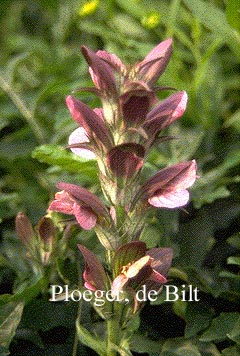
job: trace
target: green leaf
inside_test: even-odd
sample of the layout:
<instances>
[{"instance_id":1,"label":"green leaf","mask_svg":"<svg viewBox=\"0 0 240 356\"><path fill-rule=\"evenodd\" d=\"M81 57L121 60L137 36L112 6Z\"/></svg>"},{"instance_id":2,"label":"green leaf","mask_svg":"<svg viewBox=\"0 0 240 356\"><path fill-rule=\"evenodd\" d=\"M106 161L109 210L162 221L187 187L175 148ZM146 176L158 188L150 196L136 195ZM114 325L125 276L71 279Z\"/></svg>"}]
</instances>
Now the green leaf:
<instances>
[{"instance_id":1,"label":"green leaf","mask_svg":"<svg viewBox=\"0 0 240 356\"><path fill-rule=\"evenodd\" d=\"M0 219L5 218L9 218L16 214L18 214L17 213L19 209L19 197L17 193L1 193L0 191Z\"/></svg>"},{"instance_id":2,"label":"green leaf","mask_svg":"<svg viewBox=\"0 0 240 356\"><path fill-rule=\"evenodd\" d=\"M200 302L196 303L187 303L186 314L185 313L186 324L185 333L185 337L188 338L192 337L196 335L201 331L207 328L209 325L213 317L213 313L210 308L207 307L207 306Z\"/></svg>"},{"instance_id":3,"label":"green leaf","mask_svg":"<svg viewBox=\"0 0 240 356\"><path fill-rule=\"evenodd\" d=\"M223 350L222 353L223 356L239 356L240 352L240 347L236 345L235 346L231 346Z\"/></svg>"},{"instance_id":4,"label":"green leaf","mask_svg":"<svg viewBox=\"0 0 240 356\"><path fill-rule=\"evenodd\" d=\"M240 131L240 109L236 111L227 119L227 120L224 125L225 127L229 127L231 126L237 130L239 133Z\"/></svg>"},{"instance_id":5,"label":"green leaf","mask_svg":"<svg viewBox=\"0 0 240 356\"><path fill-rule=\"evenodd\" d=\"M240 11L239 0L226 0L226 14L228 23L234 28L238 30L240 30Z\"/></svg>"},{"instance_id":6,"label":"green leaf","mask_svg":"<svg viewBox=\"0 0 240 356\"><path fill-rule=\"evenodd\" d=\"M228 334L232 331L237 322L239 317L238 313L231 312L231 313L224 312L220 314L220 316L216 318L212 321L211 325L207 331L201 336L200 341L221 341L227 339Z\"/></svg>"},{"instance_id":7,"label":"green leaf","mask_svg":"<svg viewBox=\"0 0 240 356\"><path fill-rule=\"evenodd\" d=\"M89 347L98 353L99 356L105 356L107 355L106 350L106 344L105 342L94 335L94 336L85 328L78 322L78 320L77 319L76 325L78 337L80 342Z\"/></svg>"},{"instance_id":8,"label":"green leaf","mask_svg":"<svg viewBox=\"0 0 240 356\"><path fill-rule=\"evenodd\" d=\"M19 301L23 302L27 304L32 300L37 297L44 288L46 288L48 281L46 277L42 277L42 278L32 285L27 287L22 291L18 293L12 295L10 294L4 294L0 296L0 306L8 302L19 302Z\"/></svg>"},{"instance_id":9,"label":"green leaf","mask_svg":"<svg viewBox=\"0 0 240 356\"><path fill-rule=\"evenodd\" d=\"M9 303L5 305L0 308L0 345L3 347L8 348L15 334L18 325L21 319L24 305L25 304L21 302L19 303Z\"/></svg>"},{"instance_id":10,"label":"green leaf","mask_svg":"<svg viewBox=\"0 0 240 356\"><path fill-rule=\"evenodd\" d=\"M160 352L162 345L162 341L155 341L151 340L144 335L138 334L134 334L131 340L131 350L137 352L142 353L146 352L147 353L156 352Z\"/></svg>"},{"instance_id":11,"label":"green leaf","mask_svg":"<svg viewBox=\"0 0 240 356\"><path fill-rule=\"evenodd\" d=\"M132 38L142 39L146 39L147 37L147 33L143 28L135 19L130 16L126 15L128 14L119 13L113 17L111 21L111 25L115 30L116 31Z\"/></svg>"},{"instance_id":12,"label":"green leaf","mask_svg":"<svg viewBox=\"0 0 240 356\"><path fill-rule=\"evenodd\" d=\"M239 344L240 344L240 315L238 319L236 322L233 327L232 331L226 335L230 338L230 339Z\"/></svg>"},{"instance_id":13,"label":"green leaf","mask_svg":"<svg viewBox=\"0 0 240 356\"><path fill-rule=\"evenodd\" d=\"M240 265L240 257L232 256L227 259L227 263L230 264Z\"/></svg>"},{"instance_id":14,"label":"green leaf","mask_svg":"<svg viewBox=\"0 0 240 356\"><path fill-rule=\"evenodd\" d=\"M240 38L239 34L235 32L227 22L225 15L220 9L216 7L212 4L201 0L196 1L188 0L183 0L184 3L188 8L200 22L215 34L217 38L222 38L222 43L226 43L240 59Z\"/></svg>"},{"instance_id":15,"label":"green leaf","mask_svg":"<svg viewBox=\"0 0 240 356\"><path fill-rule=\"evenodd\" d=\"M181 338L177 338L175 339L170 339L165 342L163 346L161 356L201 356L201 354L198 349L197 346L195 346L191 340L186 340Z\"/></svg>"},{"instance_id":16,"label":"green leaf","mask_svg":"<svg viewBox=\"0 0 240 356\"><path fill-rule=\"evenodd\" d=\"M69 151L58 145L42 145L33 150L32 157L40 161L52 165L59 166L63 170L69 172L79 173L89 175L95 179L96 179L97 175L96 168L96 162L93 160L89 160L83 159Z\"/></svg>"},{"instance_id":17,"label":"green leaf","mask_svg":"<svg viewBox=\"0 0 240 356\"><path fill-rule=\"evenodd\" d=\"M74 323L76 318L78 303L69 301L67 302L55 302L47 300L44 298L34 299L30 304L29 303L26 307L24 311L24 316L21 323L21 327L24 329L42 330L40 331L46 332L52 329L60 326L64 326L69 329L74 327ZM33 315L37 315L37 318L33 318Z\"/></svg>"},{"instance_id":18,"label":"green leaf","mask_svg":"<svg viewBox=\"0 0 240 356\"><path fill-rule=\"evenodd\" d=\"M240 276L239 274L235 274L231 272L227 271L224 271L220 272L219 276L221 277L233 279L238 280L240 281Z\"/></svg>"}]
</instances>

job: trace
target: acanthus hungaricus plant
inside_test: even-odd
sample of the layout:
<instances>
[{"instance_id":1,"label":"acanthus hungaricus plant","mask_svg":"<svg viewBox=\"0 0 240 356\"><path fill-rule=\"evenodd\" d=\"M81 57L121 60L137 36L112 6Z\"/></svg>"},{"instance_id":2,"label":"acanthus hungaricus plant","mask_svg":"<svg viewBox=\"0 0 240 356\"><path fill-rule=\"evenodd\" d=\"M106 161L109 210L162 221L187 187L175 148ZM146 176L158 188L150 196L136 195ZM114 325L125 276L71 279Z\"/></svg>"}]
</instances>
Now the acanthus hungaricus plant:
<instances>
[{"instance_id":1,"label":"acanthus hungaricus plant","mask_svg":"<svg viewBox=\"0 0 240 356\"><path fill-rule=\"evenodd\" d=\"M118 57L105 51L94 52L85 46L82 47L82 52L89 66L89 72L95 87L80 89L99 96L103 107L92 109L83 102L72 96L67 96L66 103L72 117L79 126L69 137L69 147L76 155L97 161L99 175L104 201L84 187L66 182L58 182L57 187L60 191L56 193L55 198L50 204L48 212L54 211L73 216L82 229L88 230L94 229L99 240L106 251L106 260L102 261L91 251L84 246L84 241L77 246L85 259L84 288L93 292L96 300L99 292L103 296L104 305L96 309L105 320L107 325L105 339L93 336L78 323L79 340L91 347L101 355L113 356L123 352L130 356L129 342L131 334L127 327L144 304L137 297L140 289L144 287L146 293L153 292L158 294L166 282L173 255L172 248L158 247L147 250L146 244L141 241L141 234L147 222L148 215L154 208L169 209L181 207L189 202L189 189L197 178L197 166L195 160L178 163L164 168L145 180L142 173L148 154L152 148L171 138L161 133L182 116L187 106L187 93L183 91L176 91L166 99L159 101L157 93L168 88L156 86L156 82L168 65L172 51L172 39L167 39L156 46L142 61L130 66L124 65Z\"/></svg>"}]
</instances>

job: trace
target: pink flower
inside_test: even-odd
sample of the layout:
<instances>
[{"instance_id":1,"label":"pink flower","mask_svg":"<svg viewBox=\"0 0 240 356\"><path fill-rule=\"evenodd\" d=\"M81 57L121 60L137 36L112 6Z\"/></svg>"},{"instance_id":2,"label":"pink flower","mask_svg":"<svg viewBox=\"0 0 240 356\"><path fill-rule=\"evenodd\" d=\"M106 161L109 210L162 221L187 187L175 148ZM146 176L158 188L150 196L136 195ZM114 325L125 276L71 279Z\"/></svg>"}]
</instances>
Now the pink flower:
<instances>
[{"instance_id":1,"label":"pink flower","mask_svg":"<svg viewBox=\"0 0 240 356\"><path fill-rule=\"evenodd\" d=\"M151 87L165 70L168 63L170 59L172 52L172 39L170 38L160 43L150 51L150 52L144 59L144 60L137 64L133 68L131 73L130 71L130 77L133 73L139 80L145 81Z\"/></svg>"},{"instance_id":2,"label":"pink flower","mask_svg":"<svg viewBox=\"0 0 240 356\"><path fill-rule=\"evenodd\" d=\"M84 128L86 135L90 141L95 142L97 149L104 150L111 147L111 136L101 116L97 114L85 104L79 100L69 95L66 99L66 103L71 114L73 118L80 126Z\"/></svg>"},{"instance_id":3,"label":"pink flower","mask_svg":"<svg viewBox=\"0 0 240 356\"><path fill-rule=\"evenodd\" d=\"M161 170L152 177L147 180L141 187L139 192L142 199L147 200L149 204L155 207L160 207L173 208L180 207L186 205L189 199L189 193L187 190L187 188L191 187L195 181L197 177L196 171L197 167L195 160L191 160L193 161L184 162L171 166Z\"/></svg>"},{"instance_id":4,"label":"pink flower","mask_svg":"<svg viewBox=\"0 0 240 356\"><path fill-rule=\"evenodd\" d=\"M103 56L97 54L87 47L82 45L81 49L84 56L89 65L89 71L95 86L101 93L110 96L116 96L117 92L114 74L113 68L105 60L101 58ZM112 54L111 59L114 58Z\"/></svg>"},{"instance_id":5,"label":"pink flower","mask_svg":"<svg viewBox=\"0 0 240 356\"><path fill-rule=\"evenodd\" d=\"M175 93L155 106L147 115L142 127L146 131L150 138L154 139L159 133L162 130L171 124L175 121L182 116L186 108L187 100L187 93L184 91Z\"/></svg>"},{"instance_id":6,"label":"pink flower","mask_svg":"<svg viewBox=\"0 0 240 356\"><path fill-rule=\"evenodd\" d=\"M97 224L98 218L104 217L107 218L108 216L108 211L99 199L99 198L92 193L86 189L79 186L72 184L62 182L57 184L57 187L63 191L56 193L54 201L49 205L49 210L52 210L69 215L75 215L75 217L81 227L86 230L90 230Z\"/></svg>"},{"instance_id":7,"label":"pink flower","mask_svg":"<svg viewBox=\"0 0 240 356\"><path fill-rule=\"evenodd\" d=\"M132 177L135 173L139 171L143 165L143 159L145 151L143 146L139 144L133 143L127 143L116 146L109 151L107 155L107 164L115 176L120 177L128 178Z\"/></svg>"},{"instance_id":8,"label":"pink flower","mask_svg":"<svg viewBox=\"0 0 240 356\"><path fill-rule=\"evenodd\" d=\"M130 82L124 86L124 92L119 98L119 102L125 126L130 127L140 126L145 120L147 114L151 107L157 102L157 98L155 93L151 90L148 87L145 83L137 82Z\"/></svg>"},{"instance_id":9,"label":"pink flower","mask_svg":"<svg viewBox=\"0 0 240 356\"><path fill-rule=\"evenodd\" d=\"M112 295L115 296L123 289L128 290L128 289L136 291L145 283L147 290L154 290L159 291L162 285L167 282L166 276L171 265L172 257L173 253L171 248L154 248L147 251L145 243L140 241L134 241L120 247L115 254L113 262L114 279L112 283Z\"/></svg>"},{"instance_id":10,"label":"pink flower","mask_svg":"<svg viewBox=\"0 0 240 356\"><path fill-rule=\"evenodd\" d=\"M73 131L69 137L68 143L70 148L72 152L79 156L83 158L90 159L95 159L96 157L95 153L87 147L86 143L90 142L88 138L87 134L84 128L83 127L79 127Z\"/></svg>"},{"instance_id":11,"label":"pink flower","mask_svg":"<svg viewBox=\"0 0 240 356\"><path fill-rule=\"evenodd\" d=\"M79 244L77 245L83 256L85 261L85 269L83 274L84 282L85 280L84 286L88 289L89 289L93 291L100 290L108 290L109 282L108 283L108 278L106 274L102 265L97 256L84 246Z\"/></svg>"},{"instance_id":12,"label":"pink flower","mask_svg":"<svg viewBox=\"0 0 240 356\"><path fill-rule=\"evenodd\" d=\"M94 52L85 46L82 46L82 52L89 65L89 70L94 84L97 89L100 96L105 95L112 97L116 97L119 93L118 82L121 76L124 80L123 86L130 81L131 82L140 82L144 83L150 87L152 86L164 71L170 59L172 52L172 39L168 39L156 45L142 61L132 66L128 69L116 55L103 51Z\"/></svg>"},{"instance_id":13,"label":"pink flower","mask_svg":"<svg viewBox=\"0 0 240 356\"><path fill-rule=\"evenodd\" d=\"M146 287L147 291L152 290L159 292L163 284L167 282L166 277L171 264L173 253L172 248L153 248L149 250L146 249L146 243L139 241L134 241L123 245L115 251L115 254L112 262L113 280L111 284L111 293L113 298L115 297L123 290L129 291L131 294L135 294L140 287L144 284ZM85 287L93 291L102 290L108 291L110 286L110 278L109 278L97 256L94 254L84 246L79 244L78 247L83 255L85 262L85 269L83 275Z\"/></svg>"},{"instance_id":14,"label":"pink flower","mask_svg":"<svg viewBox=\"0 0 240 356\"><path fill-rule=\"evenodd\" d=\"M29 219L23 212L19 212L16 217L15 222L15 226L17 235L20 240L26 245L30 244L35 234L31 223Z\"/></svg>"}]
</instances>

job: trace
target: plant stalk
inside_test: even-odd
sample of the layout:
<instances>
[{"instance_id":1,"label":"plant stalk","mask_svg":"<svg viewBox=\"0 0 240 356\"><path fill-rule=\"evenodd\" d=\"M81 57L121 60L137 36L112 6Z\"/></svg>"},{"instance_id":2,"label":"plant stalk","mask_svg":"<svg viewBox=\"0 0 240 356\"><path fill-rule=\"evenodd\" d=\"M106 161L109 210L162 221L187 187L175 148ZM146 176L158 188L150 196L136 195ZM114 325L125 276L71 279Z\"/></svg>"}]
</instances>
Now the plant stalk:
<instances>
[{"instance_id":1,"label":"plant stalk","mask_svg":"<svg viewBox=\"0 0 240 356\"><path fill-rule=\"evenodd\" d=\"M13 89L9 83L1 76L0 77L0 85L3 91L7 94L18 109L21 113L27 122L35 136L39 144L43 144L45 141L44 134L42 129L30 110L26 105L22 99L20 97Z\"/></svg>"},{"instance_id":2,"label":"plant stalk","mask_svg":"<svg viewBox=\"0 0 240 356\"><path fill-rule=\"evenodd\" d=\"M122 335L121 331L122 327L122 314L124 306L124 304L117 302L113 302L113 313L112 317L108 320L107 321L107 356L117 356L117 349L120 345Z\"/></svg>"}]
</instances>

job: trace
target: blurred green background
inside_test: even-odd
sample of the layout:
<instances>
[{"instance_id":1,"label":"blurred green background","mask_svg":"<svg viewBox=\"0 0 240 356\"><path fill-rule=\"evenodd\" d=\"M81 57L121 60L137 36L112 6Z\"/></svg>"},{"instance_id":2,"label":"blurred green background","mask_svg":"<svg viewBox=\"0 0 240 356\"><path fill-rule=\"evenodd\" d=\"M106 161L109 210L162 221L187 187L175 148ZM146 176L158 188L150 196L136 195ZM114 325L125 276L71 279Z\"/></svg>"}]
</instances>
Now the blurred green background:
<instances>
[{"instance_id":1,"label":"blurred green background","mask_svg":"<svg viewBox=\"0 0 240 356\"><path fill-rule=\"evenodd\" d=\"M63 180L83 185L96 192L100 190L94 161L85 161L65 149L69 135L75 126L65 106L65 97L78 88L92 85L88 73L87 66L80 52L80 45L86 45L94 50L103 49L116 54L125 62L130 63L140 60L159 42L169 37L173 37L174 49L171 61L157 84L187 91L189 98L188 107L184 117L168 129L168 134L178 136L178 140L168 141L149 155L145 170L146 177L164 166L193 158L197 159L199 179L191 190L192 203L184 211L157 211L143 237L149 247L157 245L174 247L176 257L171 278L183 278L182 272L187 273L188 281L201 285L204 301L211 299L209 309L204 309L209 321L195 327L190 315L200 318L203 308L189 306L188 310L179 303L174 303L174 314L184 319L188 326L184 336L194 337L208 326L213 316L217 317L221 311L235 311L239 293L239 277L237 273L239 242L240 204L240 108L240 19L239 2L235 0L91 0L41 0L1 0L0 5L0 145L0 231L2 240L1 279L2 284L11 268L16 272L20 265L10 266L5 257L9 258L17 252L10 247L14 238L14 219L18 211L24 211L35 225L45 212L49 201L53 197L56 182ZM238 356L239 347L234 344L237 338L233 335L224 346L217 346L224 356ZM230 324L223 335L205 334L201 339L208 341L225 340L227 333L231 333L234 318L227 318ZM75 92L77 96L93 108L99 105L99 101L92 95ZM207 351L187 355L219 355L212 345ZM155 317L149 313L142 325L142 332ZM167 344L165 349L175 355L176 344ZM172 92L167 91L159 95L159 100ZM9 284L14 284L15 275L9 277ZM137 352L141 347L136 341L135 346ZM208 311L215 307L215 314ZM223 315L219 322L226 322Z\"/></svg>"}]
</instances>

